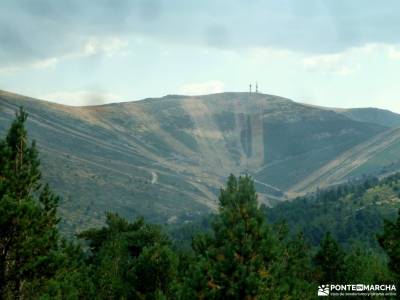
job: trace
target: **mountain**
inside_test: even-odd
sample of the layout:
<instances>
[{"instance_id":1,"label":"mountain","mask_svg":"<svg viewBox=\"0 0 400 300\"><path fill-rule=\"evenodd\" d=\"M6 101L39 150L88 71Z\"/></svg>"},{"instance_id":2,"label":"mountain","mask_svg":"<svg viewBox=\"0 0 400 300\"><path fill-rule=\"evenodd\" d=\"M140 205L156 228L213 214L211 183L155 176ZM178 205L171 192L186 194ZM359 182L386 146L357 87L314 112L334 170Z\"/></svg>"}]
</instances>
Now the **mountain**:
<instances>
[{"instance_id":1,"label":"mountain","mask_svg":"<svg viewBox=\"0 0 400 300\"><path fill-rule=\"evenodd\" d=\"M400 151L399 132L387 124L371 120L364 113L364 118L324 108L312 107L281 97L255 93L224 93L194 97L171 95L160 98L98 106L72 107L34 99L2 91L0 95L0 133L6 131L18 106L24 106L30 115L27 126L31 137L37 141L41 155L44 178L63 198L60 210L65 220L65 230L72 231L101 224L104 217L104 211L115 211L127 217L142 215L154 222L171 222L187 220L215 209L217 205L217 193L230 173L239 174L247 171L254 177L261 201L269 205L314 190L318 187L328 186L363 174L388 172L399 168L396 151Z\"/></svg>"},{"instance_id":2,"label":"mountain","mask_svg":"<svg viewBox=\"0 0 400 300\"><path fill-rule=\"evenodd\" d=\"M356 245L370 248L376 251L381 251L376 238L376 234L382 232L385 219L392 221L396 220L400 206L400 172L381 179L372 177L356 180L322 190L297 198L292 201L283 201L272 207L263 207L267 221L275 226L283 221L292 236L301 232L312 247L318 247L327 231L343 246L350 247ZM167 228L171 236L177 245L190 249L192 238L196 234L212 231L212 224L216 214L210 214L189 223L170 224Z\"/></svg>"},{"instance_id":3,"label":"mountain","mask_svg":"<svg viewBox=\"0 0 400 300\"><path fill-rule=\"evenodd\" d=\"M400 127L400 114L395 113L391 111L383 109L369 107L365 108L349 108L351 109L329 107L325 107L308 104L303 104L310 107L316 108L333 111L343 115L353 120L368 123L376 124L381 125L387 127Z\"/></svg>"},{"instance_id":4,"label":"mountain","mask_svg":"<svg viewBox=\"0 0 400 300\"><path fill-rule=\"evenodd\" d=\"M400 127L400 115L392 112L388 110L379 109L375 108L354 108L352 109L346 109L341 111L342 114L354 120L364 122L372 123L381 125L389 127Z\"/></svg>"}]
</instances>

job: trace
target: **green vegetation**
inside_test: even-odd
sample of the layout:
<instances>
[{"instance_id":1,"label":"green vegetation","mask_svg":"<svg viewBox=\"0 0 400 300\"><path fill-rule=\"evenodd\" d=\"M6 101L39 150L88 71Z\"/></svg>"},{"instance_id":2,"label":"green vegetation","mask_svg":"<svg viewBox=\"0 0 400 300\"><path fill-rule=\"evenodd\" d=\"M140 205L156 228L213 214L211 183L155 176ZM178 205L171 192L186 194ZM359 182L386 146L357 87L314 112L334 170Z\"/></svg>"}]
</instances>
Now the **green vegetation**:
<instances>
[{"instance_id":1,"label":"green vegetation","mask_svg":"<svg viewBox=\"0 0 400 300\"><path fill-rule=\"evenodd\" d=\"M270 209L265 209L265 214L270 222L278 222L282 220L286 220L291 231L294 235L297 231L302 231L309 242L314 246L318 245L326 232L330 232L335 239L341 244L348 247L355 243L361 243L373 248L379 247L374 235L381 230L385 218L392 220L396 217L396 212L400 207L400 174L395 174L379 181L375 178L366 178L360 181L347 183L327 190L318 191L312 195L295 199L293 201L281 203Z\"/></svg>"},{"instance_id":2,"label":"green vegetation","mask_svg":"<svg viewBox=\"0 0 400 300\"><path fill-rule=\"evenodd\" d=\"M201 224L209 230L195 234L190 247L177 247L160 226L146 223L142 217L130 222L117 214L109 213L104 226L83 231L78 236L82 248L76 240L67 242L59 235L57 209L59 200L46 185L42 185L37 151L34 143L29 143L24 125L28 115L21 108L6 136L0 143L0 298L5 299L225 299L314 299L319 284L342 283L386 284L399 282L400 248L400 214L395 222L386 220L378 240L384 252L378 253L373 248L359 247L353 244L351 248L344 247L334 237L343 231L326 232L316 249L309 245L304 233L290 234L290 230L284 222L269 224L265 219L265 207L259 207L254 183L249 176L230 176L226 185L219 193L219 214ZM395 202L392 197L399 189L397 185L400 174L381 181L371 180L359 185L355 184L320 193L311 198L297 199L304 209L312 208L310 217L318 211L328 210L321 199L325 199L331 206L335 201L371 205ZM334 216L345 216L340 205L333 209ZM371 240L376 237L368 231L359 230L360 235L369 232Z\"/></svg>"},{"instance_id":3,"label":"green vegetation","mask_svg":"<svg viewBox=\"0 0 400 300\"><path fill-rule=\"evenodd\" d=\"M209 214L217 205L218 190L230 173L237 174L247 170L255 181L257 191L265 204L274 204L287 199L297 193L313 191L318 186L329 186L353 177L360 177L363 173L383 175L400 170L400 164L397 155L399 151L400 132L392 128L391 134L388 126L395 126L400 115L383 111L359 110L351 114L301 104L279 97L265 94L227 93L193 97L172 95L157 99L83 107L68 107L0 91L0 136L5 134L13 119L14 111L20 106L24 106L30 115L26 125L32 139L37 141L44 181L49 183L55 193L62 195L59 204L60 225L64 233L71 237L83 230L104 225L104 211L114 212L131 221L140 216L153 223L164 224L173 221L179 223ZM385 123L390 114L392 122Z\"/></svg>"},{"instance_id":4,"label":"green vegetation","mask_svg":"<svg viewBox=\"0 0 400 300\"><path fill-rule=\"evenodd\" d=\"M52 193L47 185L41 187L38 155L35 143L29 144L27 140L27 133L24 127L27 115L21 108L5 139L0 142L0 259L0 295L8 299L32 298L48 279L55 274L59 261L56 254L58 250L58 232L56 227L59 220L56 214L58 198Z\"/></svg>"},{"instance_id":5,"label":"green vegetation","mask_svg":"<svg viewBox=\"0 0 400 300\"><path fill-rule=\"evenodd\" d=\"M400 278L400 209L399 214L396 222L392 222L388 220L385 220L384 228L384 232L380 235L378 237L379 242L382 248L385 250L389 257L389 267L396 277L398 282Z\"/></svg>"},{"instance_id":6,"label":"green vegetation","mask_svg":"<svg viewBox=\"0 0 400 300\"><path fill-rule=\"evenodd\" d=\"M198 236L193 243L196 262L187 274L184 284L184 299L253 299L261 295L267 295L271 287L269 272L273 260L276 256L273 236L265 223L262 213L258 208L256 193L252 182L249 177L242 177L237 180L232 174L228 181L226 188L221 190L219 201L219 216L214 221L212 235Z\"/></svg>"}]
</instances>

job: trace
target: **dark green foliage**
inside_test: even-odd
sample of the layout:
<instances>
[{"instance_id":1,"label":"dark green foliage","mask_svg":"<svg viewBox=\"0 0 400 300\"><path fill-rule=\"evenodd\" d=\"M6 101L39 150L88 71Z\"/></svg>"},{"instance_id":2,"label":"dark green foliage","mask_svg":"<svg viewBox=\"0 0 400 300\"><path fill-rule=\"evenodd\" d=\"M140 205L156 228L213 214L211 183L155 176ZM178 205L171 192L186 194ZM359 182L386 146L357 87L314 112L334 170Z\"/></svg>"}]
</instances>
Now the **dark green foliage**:
<instances>
[{"instance_id":1,"label":"dark green foliage","mask_svg":"<svg viewBox=\"0 0 400 300\"><path fill-rule=\"evenodd\" d=\"M258 206L256 194L252 180L247 176L236 179L232 174L228 181L226 188L221 190L219 215L215 219L213 226L213 234L195 239L193 244L196 255L196 262L192 269L187 285L191 287L191 297L211 299L255 299L269 294L268 288L270 279L269 270L271 263L275 256L273 238L265 222L264 217Z\"/></svg>"},{"instance_id":2,"label":"dark green foliage","mask_svg":"<svg viewBox=\"0 0 400 300\"><path fill-rule=\"evenodd\" d=\"M382 259L382 256L374 252L367 248L360 246L356 246L349 251L348 251L345 258L344 266L344 282L352 284L356 284L361 282L367 284L376 284L383 283L381 284L389 283L393 282L393 278L390 276L389 271L386 264L386 260Z\"/></svg>"},{"instance_id":3,"label":"dark green foliage","mask_svg":"<svg viewBox=\"0 0 400 300\"><path fill-rule=\"evenodd\" d=\"M319 272L318 281L324 283L329 284L333 284L343 282L344 276L344 272L345 264L344 266L345 253L339 244L334 240L329 232L325 236L321 243L320 248L315 257L315 263L317 267Z\"/></svg>"},{"instance_id":4,"label":"dark green foliage","mask_svg":"<svg viewBox=\"0 0 400 300\"><path fill-rule=\"evenodd\" d=\"M302 233L298 233L295 237L286 241L282 241L280 244L279 254L273 264L272 270L273 278L273 289L277 298L298 299L307 299L311 293L313 294L315 285L313 283L313 270L311 262L311 254L310 247L305 240ZM287 240L287 236L285 233L282 238Z\"/></svg>"},{"instance_id":5,"label":"dark green foliage","mask_svg":"<svg viewBox=\"0 0 400 300\"><path fill-rule=\"evenodd\" d=\"M386 261L379 254L375 253L370 249L357 245L348 251L345 251L332 237L328 231L322 241L319 249L314 258L314 262L316 267L315 272L315 280L322 284L335 284L340 283L355 284L359 283L370 284L386 284L394 282L392 277L386 265Z\"/></svg>"},{"instance_id":6,"label":"dark green foliage","mask_svg":"<svg viewBox=\"0 0 400 300\"><path fill-rule=\"evenodd\" d=\"M374 229L379 230L379 225L369 225L374 221L361 212L366 209L356 211L358 207L350 206L353 200L364 205L384 200L385 195L394 191L400 175L394 175L380 181L373 178L362 182L349 184L326 191L320 191L310 198L297 202L280 205L279 211L285 212L290 219L291 231L285 222L276 223L268 230L270 239L269 250L271 261L265 265L268 275L265 285L268 298L306 299L313 298L316 288L319 284L338 283L359 283L372 284L393 282L381 252L375 246L371 248L366 241L374 239ZM180 231L176 225L172 233L179 239L185 241L190 232L209 231L206 235L197 235L193 243L195 256L183 272L186 281L181 290L181 299L195 298L216 299L229 296L220 294L222 284L234 285L237 278L226 284L217 274L224 273L217 255L222 253L220 259L241 243L239 238L231 240L228 235L241 225L241 217L231 212L227 215L225 211L235 211L236 204L241 202L228 199L236 199L241 193L230 186L235 186L235 179L231 177L227 187L221 194L221 210L220 214L183 227ZM336 213L342 211L334 205L342 198L346 198L346 202L350 207L346 210L342 210L347 214L351 213L351 209L356 210L355 216L350 215L348 225L356 227L358 231L351 231L348 236L338 235L343 239L339 242L330 234L324 234L325 230L332 228L336 229L345 218L335 220ZM321 240L321 246L315 251L308 243L308 237L312 231L306 226L308 221L312 225L318 211L321 215L319 219L322 227L319 231L322 237L315 240ZM296 229L296 222L303 223L307 236L302 233L288 234ZM240 237L241 230L236 230L234 235ZM229 189L235 196L227 197ZM228 263L234 264L235 260L229 258ZM217 235L221 244L216 243ZM345 228L335 232L345 232ZM345 250L355 243L355 247ZM379 200L375 198L379 192ZM263 224L267 228L272 225ZM229 276L224 280L231 280ZM344 227L348 230L353 227ZM347 196L354 195L352 199ZM210 222L214 225L209 226Z\"/></svg>"},{"instance_id":7,"label":"dark green foliage","mask_svg":"<svg viewBox=\"0 0 400 300\"><path fill-rule=\"evenodd\" d=\"M215 217L215 215L207 215L200 218L195 220L195 221L182 224L169 224L166 228L169 235L173 241L174 245L181 250L190 250L192 245L192 241L193 237L202 234L207 233L211 233L213 220Z\"/></svg>"},{"instance_id":8,"label":"dark green foliage","mask_svg":"<svg viewBox=\"0 0 400 300\"><path fill-rule=\"evenodd\" d=\"M139 219L132 223L128 222L116 214L107 214L106 226L100 229L92 229L81 233L79 237L87 240L91 253L90 262L92 266L94 283L100 299L157 299L157 297L168 297L172 292L172 285L176 277L177 261L176 254L172 251L168 237L162 232L158 226L146 224L143 219Z\"/></svg>"},{"instance_id":9,"label":"dark green foliage","mask_svg":"<svg viewBox=\"0 0 400 300\"><path fill-rule=\"evenodd\" d=\"M55 275L48 282L43 292L38 299L55 299L60 300L64 299L68 300L95 299L98 293L95 289L94 284L90 275L90 267L86 262L86 257L80 247L72 243L73 242L62 241L59 253L59 260L60 262L59 267Z\"/></svg>"},{"instance_id":10,"label":"dark green foliage","mask_svg":"<svg viewBox=\"0 0 400 300\"><path fill-rule=\"evenodd\" d=\"M389 258L389 266L390 270L394 273L396 277L398 282L400 282L400 211L399 209L397 221L393 222L389 221L390 220L385 220L384 225L384 229L382 234L378 235L378 241L381 246L385 251Z\"/></svg>"},{"instance_id":11,"label":"dark green foliage","mask_svg":"<svg viewBox=\"0 0 400 300\"><path fill-rule=\"evenodd\" d=\"M43 188L39 181L41 176L37 151L34 142L29 143L24 124L27 118L27 113L21 108L16 115L16 119L12 124L5 139L0 141L0 272L0 297L7 299L31 297L38 294L46 281L56 273L58 262L58 234L57 225L59 221L56 214L58 199L50 190L46 184Z\"/></svg>"},{"instance_id":12,"label":"dark green foliage","mask_svg":"<svg viewBox=\"0 0 400 300\"><path fill-rule=\"evenodd\" d=\"M172 285L176 279L177 273L178 258L169 245L162 245L157 243L153 245L145 247L140 255L135 262L135 265L133 269L133 281L136 288L137 294L138 297L144 299L155 299L162 296L163 297L172 296Z\"/></svg>"},{"instance_id":13,"label":"dark green foliage","mask_svg":"<svg viewBox=\"0 0 400 300\"><path fill-rule=\"evenodd\" d=\"M29 143L25 127L25 123L27 119L27 113L21 108L16 114L16 118L12 124L7 134L5 140L0 141L0 147L1 151L0 160L1 171L0 176L1 180L0 185L0 196L7 195L13 196L16 200L20 200L29 196L40 188L40 184L39 180L41 176L39 169L39 162L35 142Z\"/></svg>"},{"instance_id":14,"label":"dark green foliage","mask_svg":"<svg viewBox=\"0 0 400 300\"><path fill-rule=\"evenodd\" d=\"M159 226L146 223L142 217L130 222L116 214L108 213L105 226L84 231L78 237L83 240L83 248L74 242L60 239L57 228L59 221L57 214L58 197L53 194L48 185L41 186L38 155L34 143L29 144L24 124L28 116L21 108L4 141L0 139L0 299L141 299L145 300L182 299L314 299L318 284L340 284L360 283L369 284L389 284L399 280L400 238L400 214L396 222L386 220L378 240L388 258L388 268L384 256L373 248L365 248L371 244L360 236L368 235L370 240L374 239L373 229L379 229L381 215L388 215L395 205L388 205L374 214L375 209L385 201L397 203L400 173L379 181L374 179L355 184L348 184L301 199L292 204L285 204L266 213L272 216L273 224L266 223L264 206L260 208L252 179L247 176L237 178L231 175L225 188L221 189L219 200L219 213L183 228L176 226L170 231L173 235L176 248ZM282 207L287 210L288 222L277 222ZM316 253L308 243L320 240L324 236ZM306 224L304 234L295 230ZM191 249L187 243L190 236L192 240ZM349 251L345 246L356 244ZM328 233L333 227L335 235Z\"/></svg>"},{"instance_id":15,"label":"dark green foliage","mask_svg":"<svg viewBox=\"0 0 400 300\"><path fill-rule=\"evenodd\" d=\"M305 238L314 246L319 245L326 231L331 232L332 236L342 245L348 248L355 242L361 242L369 247L380 248L374 236L381 228L383 224L383 218L387 218L392 219L400 205L396 188L400 186L400 175L396 174L379 181L375 178L369 178L355 182L351 182L326 190L320 190L313 194L290 201L282 203L265 211L268 220L274 223L283 219L287 220L291 232L301 231L304 232Z\"/></svg>"}]
</instances>

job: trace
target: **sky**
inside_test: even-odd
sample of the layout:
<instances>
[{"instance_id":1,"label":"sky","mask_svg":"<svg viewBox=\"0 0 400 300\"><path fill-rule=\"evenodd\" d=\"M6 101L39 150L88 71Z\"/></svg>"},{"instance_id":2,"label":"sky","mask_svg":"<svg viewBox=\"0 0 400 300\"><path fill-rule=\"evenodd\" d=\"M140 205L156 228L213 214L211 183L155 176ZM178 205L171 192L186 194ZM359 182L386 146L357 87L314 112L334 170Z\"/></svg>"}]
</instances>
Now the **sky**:
<instances>
[{"instance_id":1,"label":"sky","mask_svg":"<svg viewBox=\"0 0 400 300\"><path fill-rule=\"evenodd\" d=\"M400 113L400 21L398 15L400 4L398 0L373 1L369 0L208 0L197 1L179 0L62 0L0 0L0 89L69 105L87 105L136 100L173 94L196 95L231 91L236 92L248 91L249 84L257 81L261 92L285 97L301 102L330 107L380 107Z\"/></svg>"}]
</instances>

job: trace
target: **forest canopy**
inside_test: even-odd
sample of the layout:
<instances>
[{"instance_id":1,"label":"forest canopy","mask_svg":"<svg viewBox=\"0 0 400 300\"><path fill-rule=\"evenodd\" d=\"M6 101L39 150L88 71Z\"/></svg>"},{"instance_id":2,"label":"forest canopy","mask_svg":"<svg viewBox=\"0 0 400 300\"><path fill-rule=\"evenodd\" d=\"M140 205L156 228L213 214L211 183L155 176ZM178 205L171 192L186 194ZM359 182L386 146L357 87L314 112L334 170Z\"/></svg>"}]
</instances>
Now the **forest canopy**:
<instances>
[{"instance_id":1,"label":"forest canopy","mask_svg":"<svg viewBox=\"0 0 400 300\"><path fill-rule=\"evenodd\" d=\"M27 114L21 107L6 135L0 142L0 298L5 299L297 299L310 299L316 296L318 286L322 284L392 284L399 283L400 269L400 216L384 219L388 214L383 210L375 211L373 206L385 200L379 197L398 194L400 174L381 180L369 180L361 184L347 185L328 191L321 191L310 197L304 197L269 210L259 205L253 179L247 175L237 177L230 175L226 184L219 192L219 212L206 222L205 230L181 226L170 235L162 226L148 223L142 218L129 221L114 213L107 213L104 226L83 231L72 240L66 240L59 230L60 219L57 213L59 198L41 179L39 155L35 142L30 142L25 125ZM178 237L190 233L190 247L180 247ZM341 220L342 228L328 225L338 223L334 220Z\"/></svg>"}]
</instances>

